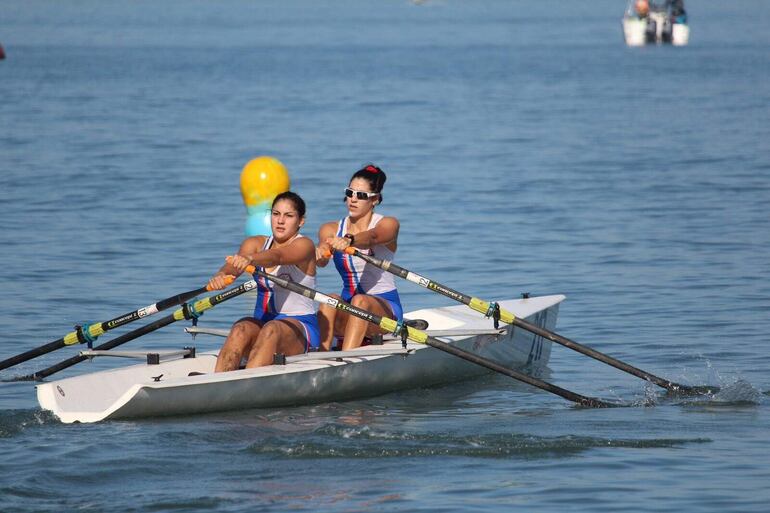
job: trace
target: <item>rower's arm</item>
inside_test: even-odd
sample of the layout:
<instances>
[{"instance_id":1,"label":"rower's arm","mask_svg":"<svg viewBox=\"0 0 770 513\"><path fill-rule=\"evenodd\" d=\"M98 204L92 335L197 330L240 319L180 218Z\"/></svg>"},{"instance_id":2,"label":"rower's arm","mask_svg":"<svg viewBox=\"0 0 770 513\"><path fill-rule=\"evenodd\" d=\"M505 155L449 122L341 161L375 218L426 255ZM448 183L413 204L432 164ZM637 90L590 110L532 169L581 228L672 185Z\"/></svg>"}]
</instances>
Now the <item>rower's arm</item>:
<instances>
[{"instance_id":1,"label":"rower's arm","mask_svg":"<svg viewBox=\"0 0 770 513\"><path fill-rule=\"evenodd\" d=\"M320 267L325 267L328 263L331 257L325 255L330 255L333 251L331 246L326 240L335 237L336 223L330 222L322 225L319 230L318 235L318 245L316 248L316 265Z\"/></svg>"},{"instance_id":2,"label":"rower's arm","mask_svg":"<svg viewBox=\"0 0 770 513\"><path fill-rule=\"evenodd\" d=\"M227 275L237 277L244 272L237 268L227 261L210 279L208 285L211 290L219 290L225 288L229 283L226 279ZM264 244L265 236L255 236L244 239L240 246L237 254L249 258L254 253L258 252Z\"/></svg>"},{"instance_id":3,"label":"rower's arm","mask_svg":"<svg viewBox=\"0 0 770 513\"><path fill-rule=\"evenodd\" d=\"M383 217L374 228L354 234L354 239L351 245L357 248L365 249L380 245L395 245L399 233L400 225L397 219L393 217Z\"/></svg>"},{"instance_id":4,"label":"rower's arm","mask_svg":"<svg viewBox=\"0 0 770 513\"><path fill-rule=\"evenodd\" d=\"M274 267L280 265L296 265L302 268L315 255L315 247L312 241L306 237L301 237L296 239L289 244L279 248L273 248L263 251L251 256L251 262L254 266L261 267Z\"/></svg>"}]
</instances>

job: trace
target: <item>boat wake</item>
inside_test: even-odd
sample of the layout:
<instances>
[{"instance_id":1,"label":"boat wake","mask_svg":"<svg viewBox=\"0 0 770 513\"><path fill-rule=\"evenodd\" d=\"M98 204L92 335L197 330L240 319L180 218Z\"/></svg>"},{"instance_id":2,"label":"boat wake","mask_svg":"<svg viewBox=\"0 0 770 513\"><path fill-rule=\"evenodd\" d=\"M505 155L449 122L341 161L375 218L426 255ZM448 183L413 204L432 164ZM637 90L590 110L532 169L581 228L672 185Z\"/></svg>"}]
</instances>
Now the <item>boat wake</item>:
<instances>
[{"instance_id":1,"label":"boat wake","mask_svg":"<svg viewBox=\"0 0 770 513\"><path fill-rule=\"evenodd\" d=\"M37 409L19 409L17 410L4 410L0 411L0 438L10 438L17 435L30 427L34 427L49 424L59 423L58 419L51 413Z\"/></svg>"},{"instance_id":2,"label":"boat wake","mask_svg":"<svg viewBox=\"0 0 770 513\"><path fill-rule=\"evenodd\" d=\"M691 369L685 369L682 376L678 377L677 381L687 384L695 389L694 391L670 391L662 393L660 388L650 382L645 385L643 397L638 398L632 402L631 406L653 406L661 404L693 405L734 406L761 405L763 395L770 395L770 391L765 393L756 388L747 381L740 378L729 378L720 374L710 360L700 355L699 359L703 361L705 368L695 372Z\"/></svg>"},{"instance_id":3,"label":"boat wake","mask_svg":"<svg viewBox=\"0 0 770 513\"><path fill-rule=\"evenodd\" d=\"M660 389L649 383L645 388L645 394L643 398L634 401L634 406L653 406L663 404L672 404L682 406L714 407L755 406L762 404L762 395L770 395L768 392L763 392L756 388L747 381L742 379L738 379L731 383L722 382L714 387L717 392L698 395L694 394L660 393Z\"/></svg>"},{"instance_id":4,"label":"boat wake","mask_svg":"<svg viewBox=\"0 0 770 513\"><path fill-rule=\"evenodd\" d=\"M595 448L669 448L694 443L710 443L711 439L701 438L679 439L675 438L659 439L613 439L577 436L542 437L525 434L489 434L464 436L451 433L416 433L381 431L365 426L354 427L331 424L318 429L301 440L291 436L273 436L250 445L247 450L254 453L293 458L359 458L447 456L495 458L512 456L528 459L541 458L567 457Z\"/></svg>"},{"instance_id":5,"label":"boat wake","mask_svg":"<svg viewBox=\"0 0 770 513\"><path fill-rule=\"evenodd\" d=\"M761 404L763 393L748 382L742 379L737 379L735 382L721 385L718 393L696 397L692 397L683 402L678 403L683 405L710 406L755 406Z\"/></svg>"}]
</instances>

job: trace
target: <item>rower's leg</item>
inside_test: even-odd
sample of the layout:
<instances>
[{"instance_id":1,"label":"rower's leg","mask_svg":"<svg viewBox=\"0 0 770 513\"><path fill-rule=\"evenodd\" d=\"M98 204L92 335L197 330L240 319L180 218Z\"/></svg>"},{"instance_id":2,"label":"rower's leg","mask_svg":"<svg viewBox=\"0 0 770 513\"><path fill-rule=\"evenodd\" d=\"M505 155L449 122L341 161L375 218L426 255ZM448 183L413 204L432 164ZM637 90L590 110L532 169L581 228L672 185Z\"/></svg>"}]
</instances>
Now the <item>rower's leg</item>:
<instances>
[{"instance_id":1,"label":"rower's leg","mask_svg":"<svg viewBox=\"0 0 770 513\"><path fill-rule=\"evenodd\" d=\"M288 356L305 353L307 341L305 329L299 321L292 319L281 319L268 322L262 328L250 352L246 368L252 368L273 364L273 354L278 352Z\"/></svg>"},{"instance_id":2,"label":"rower's leg","mask_svg":"<svg viewBox=\"0 0 770 513\"><path fill-rule=\"evenodd\" d=\"M328 351L332 349L332 343L335 336L342 336L344 332L344 322L347 315L343 312L339 312L336 308L326 304L320 304L317 315L319 325L320 337L320 349L324 351ZM342 299L339 295L329 295L337 300Z\"/></svg>"},{"instance_id":3,"label":"rower's leg","mask_svg":"<svg viewBox=\"0 0 770 513\"><path fill-rule=\"evenodd\" d=\"M370 336L380 333L386 332L361 318L353 316L349 316L348 321L345 327L343 345L342 350L346 351L360 347L365 336ZM352 297L350 304L356 307L373 313L379 316L392 318L393 314L387 301L379 297L361 294Z\"/></svg>"},{"instance_id":4,"label":"rower's leg","mask_svg":"<svg viewBox=\"0 0 770 513\"><path fill-rule=\"evenodd\" d=\"M253 344L257 339L261 329L260 323L253 318L244 318L234 323L226 340L217 358L215 372L224 372L238 369L242 358L246 354L251 350Z\"/></svg>"}]
</instances>

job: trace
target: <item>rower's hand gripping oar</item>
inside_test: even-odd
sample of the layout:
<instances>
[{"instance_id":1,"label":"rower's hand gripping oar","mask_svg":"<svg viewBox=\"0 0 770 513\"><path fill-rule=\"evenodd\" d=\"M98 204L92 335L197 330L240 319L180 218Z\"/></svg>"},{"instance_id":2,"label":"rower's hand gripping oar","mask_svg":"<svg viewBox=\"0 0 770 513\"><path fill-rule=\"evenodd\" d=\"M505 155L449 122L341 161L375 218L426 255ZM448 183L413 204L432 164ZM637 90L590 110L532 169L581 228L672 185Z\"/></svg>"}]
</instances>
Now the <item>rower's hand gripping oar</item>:
<instances>
[{"instance_id":1,"label":"rower's hand gripping oar","mask_svg":"<svg viewBox=\"0 0 770 513\"><path fill-rule=\"evenodd\" d=\"M378 326L384 330L403 336L415 342L430 346L486 368L554 394L581 405L591 407L612 407L621 405L608 403L598 399L581 395L562 388L534 377L503 366L493 361L439 340L422 331L386 317L381 317L373 313L360 309L345 302L331 297L301 284L286 280L248 265L246 272L255 273L271 281L284 288L308 298L321 304L326 304Z\"/></svg>"},{"instance_id":2,"label":"rower's hand gripping oar","mask_svg":"<svg viewBox=\"0 0 770 513\"><path fill-rule=\"evenodd\" d=\"M173 323L185 319L196 319L206 311L221 303L254 289L257 285L255 280L250 280L237 287L222 292L216 295L207 297L191 303L186 303L171 314L149 324L120 336L110 341L95 347L94 350L108 350ZM18 377L13 381L39 380L78 363L87 360L88 356L77 355L55 365L29 375ZM229 278L227 282L233 282Z\"/></svg>"},{"instance_id":3,"label":"rower's hand gripping oar","mask_svg":"<svg viewBox=\"0 0 770 513\"><path fill-rule=\"evenodd\" d=\"M484 301L457 291L412 272L389 261L365 254L352 246L345 250L346 254L352 255L360 258L371 264L395 275L464 304L488 317L492 317L505 323L514 325L573 350L657 385L671 392L690 395L705 394L712 394L719 391L719 387L711 386L689 386L673 382L659 377L564 337L556 333L516 317L513 313L499 307L497 303Z\"/></svg>"},{"instance_id":4,"label":"rower's hand gripping oar","mask_svg":"<svg viewBox=\"0 0 770 513\"><path fill-rule=\"evenodd\" d=\"M75 330L56 340L7 359L0 363L0 370L2 370L63 347L70 345L87 343L91 347L93 342L101 335L108 331L183 303L210 290L207 286L172 296L147 306L100 323L78 325ZM234 276L227 279L228 284L235 280Z\"/></svg>"}]
</instances>

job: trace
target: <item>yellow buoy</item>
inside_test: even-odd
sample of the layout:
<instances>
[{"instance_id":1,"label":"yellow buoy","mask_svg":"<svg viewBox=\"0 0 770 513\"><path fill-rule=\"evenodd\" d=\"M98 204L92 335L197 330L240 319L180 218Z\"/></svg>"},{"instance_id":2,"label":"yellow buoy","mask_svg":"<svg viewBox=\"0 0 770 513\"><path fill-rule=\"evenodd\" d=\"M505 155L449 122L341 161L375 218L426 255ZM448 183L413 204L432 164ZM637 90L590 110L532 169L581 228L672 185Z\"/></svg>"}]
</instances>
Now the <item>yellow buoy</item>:
<instances>
[{"instance_id":1,"label":"yellow buoy","mask_svg":"<svg viewBox=\"0 0 770 513\"><path fill-rule=\"evenodd\" d=\"M240 179L241 194L249 216L246 226L246 235L250 236L257 235L270 235L271 231L270 218L270 208L274 199L277 195L290 189L290 182L288 170L279 160L269 156L260 156L248 162L243 168Z\"/></svg>"}]
</instances>

